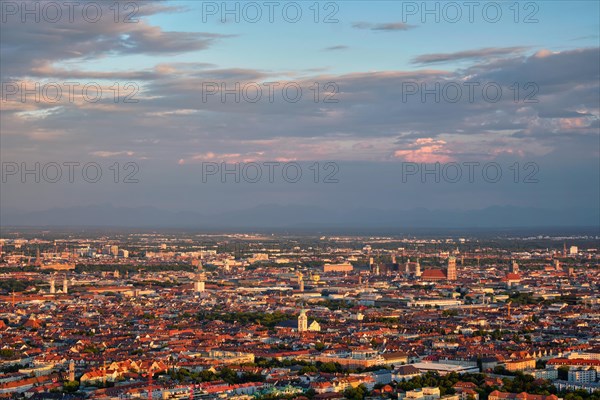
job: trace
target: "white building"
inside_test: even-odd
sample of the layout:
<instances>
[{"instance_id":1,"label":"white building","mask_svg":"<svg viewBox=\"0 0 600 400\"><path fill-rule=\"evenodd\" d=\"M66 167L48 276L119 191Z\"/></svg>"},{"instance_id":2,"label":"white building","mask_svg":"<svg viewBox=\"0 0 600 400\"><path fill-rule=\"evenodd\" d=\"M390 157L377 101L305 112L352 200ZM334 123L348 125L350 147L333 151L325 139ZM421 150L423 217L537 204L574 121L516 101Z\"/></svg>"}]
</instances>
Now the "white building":
<instances>
[{"instance_id":1,"label":"white building","mask_svg":"<svg viewBox=\"0 0 600 400\"><path fill-rule=\"evenodd\" d=\"M455 365L441 363L429 362L419 362L411 364L421 372L426 372L431 371L439 373L441 375L445 375L449 373L455 372L459 374L466 373L479 373L479 367L474 367Z\"/></svg>"},{"instance_id":2,"label":"white building","mask_svg":"<svg viewBox=\"0 0 600 400\"><path fill-rule=\"evenodd\" d=\"M596 369L583 367L573 368L569 369L568 374L568 382L577 383L584 383L582 384L592 383L596 381L597 374Z\"/></svg>"},{"instance_id":3,"label":"white building","mask_svg":"<svg viewBox=\"0 0 600 400\"><path fill-rule=\"evenodd\" d=\"M539 379L554 380L558 379L558 371L557 369L549 368L550 369L536 370L527 370L523 371L525 374L533 376L535 379Z\"/></svg>"},{"instance_id":4,"label":"white building","mask_svg":"<svg viewBox=\"0 0 600 400\"><path fill-rule=\"evenodd\" d=\"M435 400L440 399L440 389L437 387L423 387L423 388L407 391L403 396L402 393L399 397L400 399L413 400Z\"/></svg>"},{"instance_id":5,"label":"white building","mask_svg":"<svg viewBox=\"0 0 600 400\"><path fill-rule=\"evenodd\" d=\"M571 255L575 255L578 254L578 247L576 246L571 246L569 250L569 254Z\"/></svg>"},{"instance_id":6,"label":"white building","mask_svg":"<svg viewBox=\"0 0 600 400\"><path fill-rule=\"evenodd\" d=\"M600 352L574 352L568 355L569 360L570 359L574 359L593 360L600 360Z\"/></svg>"},{"instance_id":7,"label":"white building","mask_svg":"<svg viewBox=\"0 0 600 400\"><path fill-rule=\"evenodd\" d=\"M299 316L298 317L298 324L297 328L298 332L304 332L308 330L308 318L306 314L306 310L301 310L301 312Z\"/></svg>"}]
</instances>

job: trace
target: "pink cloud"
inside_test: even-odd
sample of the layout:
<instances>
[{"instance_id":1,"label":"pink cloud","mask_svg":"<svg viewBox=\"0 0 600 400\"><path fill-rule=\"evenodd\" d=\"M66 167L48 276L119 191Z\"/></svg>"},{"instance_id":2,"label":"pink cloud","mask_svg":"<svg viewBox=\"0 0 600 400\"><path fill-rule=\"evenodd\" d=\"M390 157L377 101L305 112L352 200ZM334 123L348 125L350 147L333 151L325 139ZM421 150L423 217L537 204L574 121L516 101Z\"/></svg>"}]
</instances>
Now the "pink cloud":
<instances>
[{"instance_id":1,"label":"pink cloud","mask_svg":"<svg viewBox=\"0 0 600 400\"><path fill-rule=\"evenodd\" d=\"M394 153L394 157L403 159L410 162L429 163L442 162L440 163L456 161L452 156L450 150L446 148L446 142L442 140L436 140L432 138L421 138L416 140L413 144L409 145L409 149L396 150Z\"/></svg>"},{"instance_id":2,"label":"pink cloud","mask_svg":"<svg viewBox=\"0 0 600 400\"><path fill-rule=\"evenodd\" d=\"M570 129L583 128L588 127L589 125L587 118L561 118L559 124L561 129L566 130Z\"/></svg>"}]
</instances>

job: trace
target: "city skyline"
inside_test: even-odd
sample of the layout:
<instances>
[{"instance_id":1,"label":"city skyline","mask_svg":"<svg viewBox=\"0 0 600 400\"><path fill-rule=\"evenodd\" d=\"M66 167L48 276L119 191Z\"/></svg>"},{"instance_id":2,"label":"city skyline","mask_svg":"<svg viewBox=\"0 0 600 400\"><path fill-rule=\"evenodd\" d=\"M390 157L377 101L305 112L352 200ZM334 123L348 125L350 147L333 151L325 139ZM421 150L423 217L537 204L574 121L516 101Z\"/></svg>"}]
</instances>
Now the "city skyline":
<instances>
[{"instance_id":1,"label":"city skyline","mask_svg":"<svg viewBox=\"0 0 600 400\"><path fill-rule=\"evenodd\" d=\"M590 0L410 1L398 0L206 1L189 0L0 0L0 400L600 400L600 2Z\"/></svg>"},{"instance_id":2,"label":"city skyline","mask_svg":"<svg viewBox=\"0 0 600 400\"><path fill-rule=\"evenodd\" d=\"M0 247L0 398L46 400L65 397L71 400L135 398L268 400L273 399L330 399L495 400L514 399L545 400L594 400L598 399L600 358L597 235L510 235L438 234L378 236L251 233L215 234L161 230L13 229L1 233Z\"/></svg>"}]
</instances>

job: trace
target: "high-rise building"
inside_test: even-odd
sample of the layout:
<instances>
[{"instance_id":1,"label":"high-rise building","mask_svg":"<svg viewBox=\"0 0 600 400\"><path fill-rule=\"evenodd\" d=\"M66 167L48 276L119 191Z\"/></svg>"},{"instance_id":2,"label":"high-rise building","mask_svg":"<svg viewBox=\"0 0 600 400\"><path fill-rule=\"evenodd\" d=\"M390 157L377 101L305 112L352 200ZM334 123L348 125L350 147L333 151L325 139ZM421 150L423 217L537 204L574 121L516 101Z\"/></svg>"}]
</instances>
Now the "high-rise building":
<instances>
[{"instance_id":1,"label":"high-rise building","mask_svg":"<svg viewBox=\"0 0 600 400\"><path fill-rule=\"evenodd\" d=\"M302 309L298 318L298 332L304 332L308 330L308 318L306 314L306 310Z\"/></svg>"},{"instance_id":2,"label":"high-rise building","mask_svg":"<svg viewBox=\"0 0 600 400\"><path fill-rule=\"evenodd\" d=\"M64 294L68 293L68 281L66 277L66 275L63 280L63 288L62 290Z\"/></svg>"},{"instance_id":3,"label":"high-rise building","mask_svg":"<svg viewBox=\"0 0 600 400\"><path fill-rule=\"evenodd\" d=\"M36 260L35 264L36 266L40 266L42 262L42 260L40 256L40 250L38 245L36 252Z\"/></svg>"},{"instance_id":4,"label":"high-rise building","mask_svg":"<svg viewBox=\"0 0 600 400\"><path fill-rule=\"evenodd\" d=\"M52 294L56 293L55 283L55 279L53 277L50 281L50 293Z\"/></svg>"},{"instance_id":5,"label":"high-rise building","mask_svg":"<svg viewBox=\"0 0 600 400\"><path fill-rule=\"evenodd\" d=\"M456 258L454 256L450 256L448 259L447 274L446 273L447 279L448 280L456 280L457 278L456 262Z\"/></svg>"},{"instance_id":6,"label":"high-rise building","mask_svg":"<svg viewBox=\"0 0 600 400\"><path fill-rule=\"evenodd\" d=\"M510 272L516 274L520 273L519 272L519 267L518 263L514 260L513 259L511 266Z\"/></svg>"},{"instance_id":7,"label":"high-rise building","mask_svg":"<svg viewBox=\"0 0 600 400\"><path fill-rule=\"evenodd\" d=\"M578 253L578 246L570 246L569 253L571 255L577 255Z\"/></svg>"},{"instance_id":8,"label":"high-rise building","mask_svg":"<svg viewBox=\"0 0 600 400\"><path fill-rule=\"evenodd\" d=\"M201 272L196 275L196 279L194 283L194 291L197 293L201 293L205 291L205 285L206 275Z\"/></svg>"}]
</instances>

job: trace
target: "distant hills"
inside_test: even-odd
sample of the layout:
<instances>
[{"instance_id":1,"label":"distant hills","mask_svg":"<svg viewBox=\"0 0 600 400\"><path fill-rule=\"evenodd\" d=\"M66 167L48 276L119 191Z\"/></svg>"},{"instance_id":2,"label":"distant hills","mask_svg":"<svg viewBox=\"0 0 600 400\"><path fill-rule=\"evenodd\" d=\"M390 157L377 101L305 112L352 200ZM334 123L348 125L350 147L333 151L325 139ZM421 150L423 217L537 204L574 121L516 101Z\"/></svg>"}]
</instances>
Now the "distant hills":
<instances>
[{"instance_id":1,"label":"distant hills","mask_svg":"<svg viewBox=\"0 0 600 400\"><path fill-rule=\"evenodd\" d=\"M484 228L539 227L595 227L600 225L600 210L573 209L555 210L506 206L494 206L482 209L465 211L451 210L430 210L422 208L407 210L386 210L367 208L359 208L347 211L310 206L286 205L264 205L248 209L221 213L197 212L174 212L146 206L134 207L115 207L109 204L58 208L41 211L27 212L5 209L0 209L1 226L86 226L109 227L159 227L213 229L302 229L311 230L330 229L341 230L361 228L365 229L424 228Z\"/></svg>"}]
</instances>

